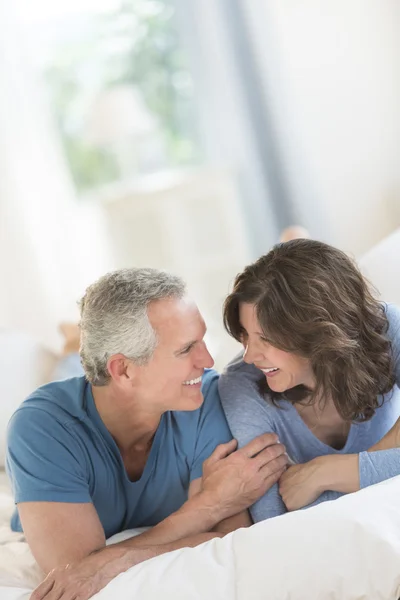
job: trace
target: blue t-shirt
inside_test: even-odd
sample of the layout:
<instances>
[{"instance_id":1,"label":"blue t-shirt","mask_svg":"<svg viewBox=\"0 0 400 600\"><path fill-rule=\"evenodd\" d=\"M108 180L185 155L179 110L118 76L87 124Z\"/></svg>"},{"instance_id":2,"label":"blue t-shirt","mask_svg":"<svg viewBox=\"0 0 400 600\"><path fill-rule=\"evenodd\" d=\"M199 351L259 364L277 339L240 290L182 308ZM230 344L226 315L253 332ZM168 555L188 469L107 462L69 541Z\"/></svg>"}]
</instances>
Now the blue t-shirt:
<instances>
[{"instance_id":1,"label":"blue t-shirt","mask_svg":"<svg viewBox=\"0 0 400 600\"><path fill-rule=\"evenodd\" d=\"M346 443L342 449L338 450L319 440L300 417L295 407L289 401L281 400L277 408L260 393L258 385L261 376L259 370L254 365L245 363L241 355L229 364L219 381L219 387L222 403L232 432L241 447L263 433L274 432L286 447L289 457L296 463L305 463L319 456L358 453L359 457L360 488L371 485L400 474L400 447L383 451L367 452L368 449L382 439L400 416L400 308L394 305L385 305L389 326L387 336L391 342L396 381L394 388L382 398L382 404L368 422L352 422ZM277 516L287 512L276 484L251 507L250 511L255 522ZM342 495L338 492L326 491L313 504L335 499Z\"/></svg>"},{"instance_id":2,"label":"blue t-shirt","mask_svg":"<svg viewBox=\"0 0 400 600\"><path fill-rule=\"evenodd\" d=\"M180 508L187 499L189 482L202 476L202 463L213 451L217 445L232 439L220 402L218 391L218 374L210 369L204 373L202 388L204 402L198 410L167 412L163 414L154 438L151 450L141 478L135 482L129 481L118 447L102 421L94 403L91 386L83 376L44 385L27 398L11 418L8 429L7 469L13 489L15 502L40 501L79 503L93 503L107 537L126 529L155 525ZM22 531L17 509L12 518L12 530Z\"/></svg>"}]
</instances>

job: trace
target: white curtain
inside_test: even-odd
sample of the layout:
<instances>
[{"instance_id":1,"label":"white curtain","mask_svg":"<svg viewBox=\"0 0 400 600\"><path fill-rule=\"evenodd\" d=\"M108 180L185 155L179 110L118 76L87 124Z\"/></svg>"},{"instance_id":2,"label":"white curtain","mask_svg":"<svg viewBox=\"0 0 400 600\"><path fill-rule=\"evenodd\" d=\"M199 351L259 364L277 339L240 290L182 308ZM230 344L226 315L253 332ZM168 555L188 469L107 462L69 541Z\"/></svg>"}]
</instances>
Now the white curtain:
<instances>
[{"instance_id":1,"label":"white curtain","mask_svg":"<svg viewBox=\"0 0 400 600\"><path fill-rule=\"evenodd\" d=\"M233 0L241 5L253 45L260 75L265 87L269 111L272 117L294 215L312 234L359 256L399 225L400 187L400 36L400 3L396 0L311 0L293 1L271 0ZM227 4L230 0L218 0Z\"/></svg>"},{"instance_id":2,"label":"white curtain","mask_svg":"<svg viewBox=\"0 0 400 600\"><path fill-rule=\"evenodd\" d=\"M400 99L399 4L398 0L314 0L291 1L277 0L175 0L182 16L183 28L193 57L201 116L206 137L207 155L214 161L224 161L234 167L239 175L255 252L260 255L276 238L277 230L291 221L307 226L312 235L359 255L399 225L400 187L399 181Z\"/></svg>"},{"instance_id":3,"label":"white curtain","mask_svg":"<svg viewBox=\"0 0 400 600\"><path fill-rule=\"evenodd\" d=\"M30 334L48 346L55 348L59 345L57 326L60 321L77 317L76 301L92 277L103 271L107 265L106 251L96 236L100 230L86 212L79 208L50 115L41 81L34 68L25 34L13 11L13 4L7 0L0 0L0 263L2 278L2 291L0 297L0 323L2 327L18 329Z\"/></svg>"},{"instance_id":4,"label":"white curtain","mask_svg":"<svg viewBox=\"0 0 400 600\"><path fill-rule=\"evenodd\" d=\"M280 228L291 221L285 193L280 184L284 185L284 175L280 172L279 157L272 131L268 129L266 118L268 111L267 99L263 94L263 84L256 60L252 53L252 39L243 20L239 23L241 16L236 0L175 0L183 38L191 57L200 123L199 128L206 156L211 163L226 165L237 175L254 257L264 253L276 242ZM257 89L247 89L248 82ZM255 98L255 94L260 94L261 98Z\"/></svg>"}]
</instances>

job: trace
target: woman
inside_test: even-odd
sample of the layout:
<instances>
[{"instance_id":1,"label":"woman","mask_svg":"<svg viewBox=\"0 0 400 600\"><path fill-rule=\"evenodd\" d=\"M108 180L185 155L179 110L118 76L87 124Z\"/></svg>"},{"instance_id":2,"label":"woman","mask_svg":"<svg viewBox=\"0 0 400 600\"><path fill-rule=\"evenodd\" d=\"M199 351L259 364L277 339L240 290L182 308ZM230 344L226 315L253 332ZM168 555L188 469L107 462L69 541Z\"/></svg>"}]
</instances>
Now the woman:
<instances>
[{"instance_id":1,"label":"woman","mask_svg":"<svg viewBox=\"0 0 400 600\"><path fill-rule=\"evenodd\" d=\"M255 522L352 492L400 474L400 393L400 308L376 301L358 269L344 253L321 242L299 239L278 245L237 276L233 290L224 304L224 324L229 333L244 345L244 353L230 364L220 379L220 394L230 427L240 446L264 432L275 432L285 446L292 463L275 486L250 509Z\"/></svg>"}]
</instances>

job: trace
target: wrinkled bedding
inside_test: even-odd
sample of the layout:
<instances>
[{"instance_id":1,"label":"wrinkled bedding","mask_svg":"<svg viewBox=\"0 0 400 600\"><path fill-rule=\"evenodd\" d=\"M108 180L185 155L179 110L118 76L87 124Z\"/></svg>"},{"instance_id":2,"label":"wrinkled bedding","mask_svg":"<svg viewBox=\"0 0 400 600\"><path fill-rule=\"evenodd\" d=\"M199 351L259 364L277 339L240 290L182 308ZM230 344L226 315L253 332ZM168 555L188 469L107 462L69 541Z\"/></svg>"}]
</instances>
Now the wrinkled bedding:
<instances>
[{"instance_id":1,"label":"wrinkled bedding","mask_svg":"<svg viewBox=\"0 0 400 600\"><path fill-rule=\"evenodd\" d=\"M289 514L240 530L221 539L213 540L195 549L183 549L158 557L132 568L120 575L95 596L96 600L208 600L310 600L314 599L339 600L398 600L400 593L400 476L381 484L307 510ZM0 600L28 600L31 591L40 580L41 574L22 536L9 531L8 520L14 504L9 493L0 483ZM111 541L118 541L122 536L114 536Z\"/></svg>"}]
</instances>

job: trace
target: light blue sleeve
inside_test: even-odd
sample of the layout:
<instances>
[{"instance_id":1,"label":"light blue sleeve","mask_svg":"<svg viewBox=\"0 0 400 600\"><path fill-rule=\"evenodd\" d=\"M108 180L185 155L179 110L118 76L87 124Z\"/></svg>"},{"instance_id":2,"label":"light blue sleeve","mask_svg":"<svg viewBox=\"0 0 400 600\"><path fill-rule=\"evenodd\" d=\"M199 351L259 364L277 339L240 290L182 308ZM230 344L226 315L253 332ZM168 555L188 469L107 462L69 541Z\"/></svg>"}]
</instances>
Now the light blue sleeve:
<instances>
[{"instance_id":1,"label":"light blue sleeve","mask_svg":"<svg viewBox=\"0 0 400 600\"><path fill-rule=\"evenodd\" d=\"M76 439L65 425L42 408L22 406L12 417L9 424L7 434L7 445L6 466L12 487L15 503L31 501L41 501L83 503L91 502L85 459Z\"/></svg>"},{"instance_id":2,"label":"light blue sleeve","mask_svg":"<svg viewBox=\"0 0 400 600\"><path fill-rule=\"evenodd\" d=\"M394 448L394 449L371 452L361 452L359 455L359 465L360 487L363 488L380 482L393 477L400 475L400 448ZM392 347L392 353L396 379L396 383L400 388L400 307L389 303L386 307L386 312L389 322L388 336L391 341Z\"/></svg>"},{"instance_id":3,"label":"light blue sleeve","mask_svg":"<svg viewBox=\"0 0 400 600\"><path fill-rule=\"evenodd\" d=\"M389 322L388 336L391 341L392 347L392 353L397 386L400 387L400 307L392 304L388 304L386 308L386 312Z\"/></svg>"},{"instance_id":4,"label":"light blue sleeve","mask_svg":"<svg viewBox=\"0 0 400 600\"><path fill-rule=\"evenodd\" d=\"M219 375L214 371L210 370L205 372L203 379L202 393L204 397L204 401L200 410L200 414L197 431L194 457L190 471L190 479L191 481L202 477L202 467L203 463L212 453L219 444L228 442L233 439L222 408L218 388L218 381Z\"/></svg>"},{"instance_id":5,"label":"light blue sleeve","mask_svg":"<svg viewBox=\"0 0 400 600\"><path fill-rule=\"evenodd\" d=\"M248 379L242 374L231 373L228 371L220 376L219 389L223 408L233 435L237 440L240 448L242 447L263 433L277 433L273 424L269 418L267 412L259 401L260 395L256 383ZM249 509L254 523L286 513L286 508L279 493L278 486L276 483Z\"/></svg>"}]
</instances>

